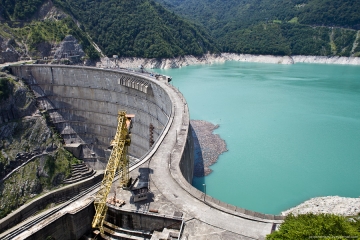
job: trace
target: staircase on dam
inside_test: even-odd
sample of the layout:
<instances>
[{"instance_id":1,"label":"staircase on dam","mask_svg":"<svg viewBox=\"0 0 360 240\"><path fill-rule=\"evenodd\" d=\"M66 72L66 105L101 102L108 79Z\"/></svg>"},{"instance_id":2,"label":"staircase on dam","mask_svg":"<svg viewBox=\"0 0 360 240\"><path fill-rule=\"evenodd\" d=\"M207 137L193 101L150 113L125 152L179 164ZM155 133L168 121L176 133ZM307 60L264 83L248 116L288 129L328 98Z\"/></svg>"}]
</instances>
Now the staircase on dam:
<instances>
[{"instance_id":1,"label":"staircase on dam","mask_svg":"<svg viewBox=\"0 0 360 240\"><path fill-rule=\"evenodd\" d=\"M83 163L79 164L75 164L71 166L71 176L63 181L63 183L70 184L89 178L95 175L97 173L93 169L88 167L88 166Z\"/></svg>"},{"instance_id":2,"label":"staircase on dam","mask_svg":"<svg viewBox=\"0 0 360 240\"><path fill-rule=\"evenodd\" d=\"M138 240L151 239L152 235L150 231L142 231L124 228L119 227L106 221L104 221L104 233L101 237L104 239L131 239Z\"/></svg>"}]
</instances>

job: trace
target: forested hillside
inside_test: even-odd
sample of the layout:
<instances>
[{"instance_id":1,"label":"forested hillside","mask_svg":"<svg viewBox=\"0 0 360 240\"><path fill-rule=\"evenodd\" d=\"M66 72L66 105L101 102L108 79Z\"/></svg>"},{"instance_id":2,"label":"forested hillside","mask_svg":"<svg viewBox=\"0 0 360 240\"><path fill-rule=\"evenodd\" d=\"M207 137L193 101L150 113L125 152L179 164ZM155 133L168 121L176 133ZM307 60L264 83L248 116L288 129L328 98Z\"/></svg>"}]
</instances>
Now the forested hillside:
<instances>
[{"instance_id":1,"label":"forested hillside","mask_svg":"<svg viewBox=\"0 0 360 240\"><path fill-rule=\"evenodd\" d=\"M144 57L167 58L184 55L201 55L207 52L218 52L215 42L206 31L183 19L151 0L132 0L134 1L120 0L94 1L89 0L52 0L52 3L58 8L68 14L79 23L81 30L74 25L73 32L78 32L77 36L84 35L85 31L107 56L118 55L132 57ZM49 2L49 0L1 0L0 15L0 19L11 20L23 20L28 21L34 19L43 4ZM48 34L37 34L37 40L44 40ZM81 36L78 40L84 45L88 45L85 38ZM94 57L92 49L87 51L90 57ZM69 21L65 24L69 27ZM47 23L44 25L55 25Z\"/></svg>"},{"instance_id":2,"label":"forested hillside","mask_svg":"<svg viewBox=\"0 0 360 240\"><path fill-rule=\"evenodd\" d=\"M358 32L353 30L338 28L318 27L314 28L299 24L288 23L266 23L254 25L247 28L243 28L230 32L225 33L223 36L219 37L219 42L223 47L223 51L230 52L256 54L291 55L341 56L360 56L360 45L354 45L354 43L359 43L359 39L357 38Z\"/></svg>"},{"instance_id":3,"label":"forested hillside","mask_svg":"<svg viewBox=\"0 0 360 240\"><path fill-rule=\"evenodd\" d=\"M26 20L32 17L34 13L38 11L38 8L46 1L44 0L2 0L0 1L1 5L0 7L1 15L4 19L11 20Z\"/></svg>"},{"instance_id":4,"label":"forested hillside","mask_svg":"<svg viewBox=\"0 0 360 240\"><path fill-rule=\"evenodd\" d=\"M360 28L360 1L350 0L195 0L157 0L169 9L185 17L202 25L209 30L212 36L217 39L222 51L257 54L294 55L300 54L307 55L322 55L359 56L357 32Z\"/></svg>"},{"instance_id":5,"label":"forested hillside","mask_svg":"<svg viewBox=\"0 0 360 240\"><path fill-rule=\"evenodd\" d=\"M102 49L106 55L116 54L122 56L155 57L155 58L168 57L172 57L182 55L200 55L209 51L213 52L217 51L211 37L204 31L190 23L183 20L173 13L166 10L158 4L150 0L134 0L130 1L124 0L93 1L89 0L56 0L57 4L62 7L65 11L70 12L76 19L80 21L93 39Z\"/></svg>"},{"instance_id":6,"label":"forested hillside","mask_svg":"<svg viewBox=\"0 0 360 240\"><path fill-rule=\"evenodd\" d=\"M6 24L0 25L0 38L12 39L12 45L21 56L28 56L34 59L46 57L50 56L51 46L59 43L68 35L73 35L81 44L88 57L95 60L99 58L99 54L98 53L91 44L90 41L85 33L79 29L70 17L65 18L57 21L50 20L40 21L32 21L31 24L26 24L21 27L11 27Z\"/></svg>"},{"instance_id":7,"label":"forested hillside","mask_svg":"<svg viewBox=\"0 0 360 240\"><path fill-rule=\"evenodd\" d=\"M0 24L0 62L15 61L22 59L41 59L53 57L54 52L67 35L73 35L81 45L82 49L87 55L82 60L90 59L95 60L99 59L99 54L92 45L91 40L84 31L79 28L71 17L60 10L54 8L52 1L46 0L0 0L0 20L2 20ZM7 57L10 53L12 58Z\"/></svg>"},{"instance_id":8,"label":"forested hillside","mask_svg":"<svg viewBox=\"0 0 360 240\"><path fill-rule=\"evenodd\" d=\"M344 27L360 29L360 1L352 0L195 0L156 0L165 6L179 14L203 24L205 26L212 30L218 30L226 25L229 26L244 27L255 24L259 22L274 21L272 20L289 21L295 18L300 24L307 24Z\"/></svg>"},{"instance_id":9,"label":"forested hillside","mask_svg":"<svg viewBox=\"0 0 360 240\"><path fill-rule=\"evenodd\" d=\"M30 57L39 57L43 56L39 48L47 44L56 45L68 34L74 35L82 45L88 57L96 60L99 56L90 42L94 41L107 56L117 55L127 57L166 58L187 55L201 55L208 52L228 52L258 54L293 55L354 56L360 56L360 13L360 1L352 0L154 0L109 0L105 1L83 0L0 0L0 20L7 21L21 20L26 22L25 26L10 26L3 24L0 29L0 37L15 40L17 51L28 51ZM57 8L66 13L67 17L48 19L39 19L43 6L49 3L54 4Z\"/></svg>"}]
</instances>

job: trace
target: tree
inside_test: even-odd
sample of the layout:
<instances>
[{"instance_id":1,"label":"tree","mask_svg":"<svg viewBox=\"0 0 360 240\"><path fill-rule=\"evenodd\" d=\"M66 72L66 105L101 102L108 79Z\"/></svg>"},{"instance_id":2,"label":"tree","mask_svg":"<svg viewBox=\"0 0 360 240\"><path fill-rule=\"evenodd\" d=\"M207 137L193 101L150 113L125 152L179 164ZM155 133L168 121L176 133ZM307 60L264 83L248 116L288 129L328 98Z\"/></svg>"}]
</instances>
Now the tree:
<instances>
[{"instance_id":1,"label":"tree","mask_svg":"<svg viewBox=\"0 0 360 240\"><path fill-rule=\"evenodd\" d=\"M360 233L357 228L356 223L351 222L344 217L331 214L321 214L317 215L311 213L307 214L295 216L291 214L286 217L283 223L280 227L278 231L276 231L271 234L267 235L266 240L278 240L307 239L320 237L323 239L343 239L343 240L351 238L352 239L357 239L360 237Z\"/></svg>"}]
</instances>

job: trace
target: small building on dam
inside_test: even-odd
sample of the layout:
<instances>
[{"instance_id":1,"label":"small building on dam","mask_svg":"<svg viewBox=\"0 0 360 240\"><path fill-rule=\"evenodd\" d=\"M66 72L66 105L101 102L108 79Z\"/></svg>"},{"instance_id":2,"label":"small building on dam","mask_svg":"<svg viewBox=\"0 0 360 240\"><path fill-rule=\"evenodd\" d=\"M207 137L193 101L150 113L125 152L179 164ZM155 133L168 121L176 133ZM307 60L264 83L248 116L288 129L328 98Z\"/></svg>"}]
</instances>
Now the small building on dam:
<instances>
[{"instance_id":1,"label":"small building on dam","mask_svg":"<svg viewBox=\"0 0 360 240\"><path fill-rule=\"evenodd\" d=\"M103 69L88 67L48 65L21 65L8 67L11 73L25 81L34 93L38 103L38 107L47 113L64 140L65 147L77 157L83 160L86 165L100 173L105 169L111 151L109 147L117 128L117 115L119 110L125 110L130 114L134 114L129 151L131 162L130 175L135 180L133 186L139 195L135 197L133 192L116 188L116 180L109 195L108 210L104 223L105 234L101 236L106 239L265 239L282 221L282 217L254 212L224 203L198 190L191 185L194 167L194 151L188 107L184 96L165 79L156 78L147 74L118 69ZM91 223L95 213L93 203L102 175L66 186L66 190L62 190L39 197L0 220L1 239L64 239L84 239L92 234ZM45 204L51 194L58 196L70 195L75 196L55 207L56 211L50 209L40 214L36 221L31 222L34 217L30 217L33 209ZM21 231L11 235L16 229L20 229L24 220L28 225Z\"/></svg>"}]
</instances>

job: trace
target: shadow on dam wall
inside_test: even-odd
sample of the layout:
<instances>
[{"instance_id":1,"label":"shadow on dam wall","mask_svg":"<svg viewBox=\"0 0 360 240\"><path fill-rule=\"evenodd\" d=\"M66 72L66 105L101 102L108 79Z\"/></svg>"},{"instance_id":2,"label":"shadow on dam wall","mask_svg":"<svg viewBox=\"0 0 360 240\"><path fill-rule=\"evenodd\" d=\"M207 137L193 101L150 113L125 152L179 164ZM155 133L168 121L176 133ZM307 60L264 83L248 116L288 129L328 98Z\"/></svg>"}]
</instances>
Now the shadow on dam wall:
<instances>
[{"instance_id":1,"label":"shadow on dam wall","mask_svg":"<svg viewBox=\"0 0 360 240\"><path fill-rule=\"evenodd\" d=\"M117 122L117 114L119 110L125 110L130 114L135 114L132 132L132 143L129 149L129 154L137 158L142 158L151 148L161 134L168 122L172 107L171 101L165 90L155 83L156 79L151 80L145 75L140 76L130 72L119 72L119 71L69 66L29 65L22 65L10 67L12 73L25 81L34 92L40 107L48 112L52 121L68 146L82 146L77 157L84 159L86 163L96 170L103 169L107 161L107 149L116 132Z\"/></svg>"}]
</instances>

